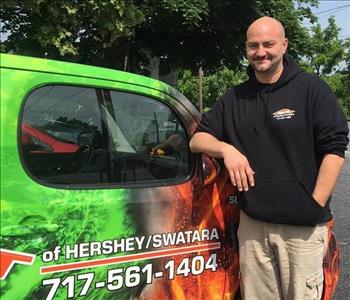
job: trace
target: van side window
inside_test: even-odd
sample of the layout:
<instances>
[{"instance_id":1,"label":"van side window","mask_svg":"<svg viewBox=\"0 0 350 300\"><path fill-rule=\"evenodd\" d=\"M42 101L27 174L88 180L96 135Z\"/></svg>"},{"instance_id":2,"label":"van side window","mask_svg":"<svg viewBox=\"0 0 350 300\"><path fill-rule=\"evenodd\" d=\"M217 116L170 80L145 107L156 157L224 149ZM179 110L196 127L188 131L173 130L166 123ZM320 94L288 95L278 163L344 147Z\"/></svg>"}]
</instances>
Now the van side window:
<instances>
[{"instance_id":1,"label":"van side window","mask_svg":"<svg viewBox=\"0 0 350 300\"><path fill-rule=\"evenodd\" d=\"M145 96L121 92L81 87L55 85L42 87L31 93L27 99L24 106L20 128L20 144L22 160L26 168L32 176L40 179L43 183L68 185L103 184L153 183L185 180L190 173L189 160L188 138L185 130L178 116L166 105L158 101Z\"/></svg>"}]
</instances>

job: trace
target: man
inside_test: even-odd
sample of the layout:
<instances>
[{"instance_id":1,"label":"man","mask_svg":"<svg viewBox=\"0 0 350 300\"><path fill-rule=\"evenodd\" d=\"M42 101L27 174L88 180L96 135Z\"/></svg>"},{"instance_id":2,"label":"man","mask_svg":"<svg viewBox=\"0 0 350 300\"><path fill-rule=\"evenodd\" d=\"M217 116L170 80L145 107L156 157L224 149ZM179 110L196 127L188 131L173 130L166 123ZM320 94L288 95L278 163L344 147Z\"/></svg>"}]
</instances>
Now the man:
<instances>
[{"instance_id":1,"label":"man","mask_svg":"<svg viewBox=\"0 0 350 300\"><path fill-rule=\"evenodd\" d=\"M344 153L346 149L348 127L344 116L337 104L335 96L327 85L318 77L301 71L290 56L286 54L288 43L281 22L269 17L262 17L251 24L247 31L246 52L249 63L248 71L249 79L245 82L230 89L222 98L218 100L211 111L203 115L202 120L190 143L192 152L203 152L213 157L222 159L229 174L232 184L238 187L241 216L238 234L240 246L241 292L244 299L321 299L323 280L322 262L326 248L327 227L325 223L333 218L329 208L330 196L344 161Z\"/></svg>"}]
</instances>

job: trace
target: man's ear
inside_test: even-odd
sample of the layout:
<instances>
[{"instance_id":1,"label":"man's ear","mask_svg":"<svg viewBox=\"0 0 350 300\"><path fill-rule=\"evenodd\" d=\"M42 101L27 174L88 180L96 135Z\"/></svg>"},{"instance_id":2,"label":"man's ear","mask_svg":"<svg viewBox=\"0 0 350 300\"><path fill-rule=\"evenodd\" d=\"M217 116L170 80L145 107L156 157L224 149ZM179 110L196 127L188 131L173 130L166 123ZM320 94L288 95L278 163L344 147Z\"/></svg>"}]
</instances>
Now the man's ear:
<instances>
[{"instance_id":1,"label":"man's ear","mask_svg":"<svg viewBox=\"0 0 350 300\"><path fill-rule=\"evenodd\" d=\"M284 50L284 54L285 54L288 48L288 39L286 38L285 37L283 42Z\"/></svg>"}]
</instances>

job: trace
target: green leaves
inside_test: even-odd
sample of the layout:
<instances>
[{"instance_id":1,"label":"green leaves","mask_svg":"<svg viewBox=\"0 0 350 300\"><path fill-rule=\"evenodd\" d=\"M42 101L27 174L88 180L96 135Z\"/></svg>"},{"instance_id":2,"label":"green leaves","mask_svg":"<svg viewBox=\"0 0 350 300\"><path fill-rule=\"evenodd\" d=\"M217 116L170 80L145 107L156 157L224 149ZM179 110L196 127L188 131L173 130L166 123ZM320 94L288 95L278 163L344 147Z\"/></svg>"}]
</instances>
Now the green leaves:
<instances>
[{"instance_id":1,"label":"green leaves","mask_svg":"<svg viewBox=\"0 0 350 300\"><path fill-rule=\"evenodd\" d=\"M221 67L218 71L211 75L204 75L203 80L203 100L205 109L211 108L217 99L221 96L231 87L242 82L247 79L247 73L243 70L238 70L234 71L229 69L226 67ZM177 82L177 88L194 104L198 107L199 103L198 95L199 93L198 76L193 74L190 70L184 70L180 76L180 78Z\"/></svg>"},{"instance_id":2,"label":"green leaves","mask_svg":"<svg viewBox=\"0 0 350 300\"><path fill-rule=\"evenodd\" d=\"M2 31L12 33L4 43L7 51L24 54L69 60L123 69L125 60L127 69L134 72L145 72L143 66L147 65L151 57L160 57L160 73L167 73L173 70L187 68L195 71L200 66L211 73L224 65L234 70L245 55L244 43L246 29L253 20L265 14L282 18L291 41L291 50L294 54L301 53L305 43L305 33L299 24L299 20L304 17L311 17L310 9L305 8L295 9L293 0L254 0L250 1L234 0L113 0L51 0L5 1L0 10L4 23ZM300 2L315 3L315 0L304 0Z\"/></svg>"},{"instance_id":3,"label":"green leaves","mask_svg":"<svg viewBox=\"0 0 350 300\"><path fill-rule=\"evenodd\" d=\"M55 58L62 56L69 56L81 54L85 52L93 51L92 47L99 41L98 51L111 46L118 38L131 36L134 32L136 26L144 20L142 12L130 1L115 0L111 1L107 0L72 1L66 0L59 1L39 0L33 0L31 1L17 1L16 5L11 1L6 1L0 11L5 23L1 31L12 33L4 43L8 52L11 50L17 53L27 53L37 56L44 56L46 52L48 57ZM85 45L91 41L91 50L80 46ZM33 47L33 41L36 41L36 47ZM82 40L88 41L81 44Z\"/></svg>"},{"instance_id":4,"label":"green leaves","mask_svg":"<svg viewBox=\"0 0 350 300\"><path fill-rule=\"evenodd\" d=\"M343 73L337 72L336 74L324 76L323 78L331 88L336 95L340 105L347 118L348 121L350 121L350 77L349 73Z\"/></svg>"},{"instance_id":5,"label":"green leaves","mask_svg":"<svg viewBox=\"0 0 350 300\"><path fill-rule=\"evenodd\" d=\"M328 25L323 31L319 23L312 27L311 33L308 42L307 50L304 59L311 67L316 74L322 76L329 75L337 71L340 67L340 63L344 60L346 51L345 53L346 46L345 42L341 40L338 36L340 29L335 23L334 17L330 17L328 21Z\"/></svg>"},{"instance_id":6,"label":"green leaves","mask_svg":"<svg viewBox=\"0 0 350 300\"><path fill-rule=\"evenodd\" d=\"M337 97L340 104L348 120L350 120L350 43L350 39L343 40L339 38L340 28L336 25L334 17L328 19L328 26L323 30L319 24L312 26L307 45L304 48L304 55L301 59L301 64L307 71L318 75L327 82Z\"/></svg>"}]
</instances>

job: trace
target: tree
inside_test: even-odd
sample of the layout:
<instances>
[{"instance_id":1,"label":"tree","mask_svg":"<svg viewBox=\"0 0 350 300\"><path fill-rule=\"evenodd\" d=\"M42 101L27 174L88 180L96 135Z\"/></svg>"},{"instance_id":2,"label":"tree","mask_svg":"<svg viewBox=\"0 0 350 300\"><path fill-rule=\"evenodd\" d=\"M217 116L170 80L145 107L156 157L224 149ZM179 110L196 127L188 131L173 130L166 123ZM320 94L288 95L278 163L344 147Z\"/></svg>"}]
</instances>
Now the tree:
<instances>
[{"instance_id":1,"label":"tree","mask_svg":"<svg viewBox=\"0 0 350 300\"><path fill-rule=\"evenodd\" d=\"M339 72L332 75L324 76L323 78L327 83L335 94L336 95L340 105L347 118L348 121L350 121L350 76L347 74L343 74Z\"/></svg>"},{"instance_id":2,"label":"tree","mask_svg":"<svg viewBox=\"0 0 350 300\"><path fill-rule=\"evenodd\" d=\"M244 55L244 43L246 29L253 20L263 15L269 15L282 19L291 42L291 52L303 55L303 47L306 42L305 30L299 24L301 18L313 18L310 9L305 7L295 8L293 0L254 0L250 1L236 0L139 0L130 1L122 0L74 0L35 0L23 1L3 1L0 11L3 19L2 31L10 34L4 44L6 51L12 51L16 53L75 61L123 69L127 63L128 69L135 72L143 72L142 69L152 57L160 57L160 70L166 74L169 70L184 69L196 70L201 65L207 72L213 73L224 65L232 69L237 69ZM300 0L300 2L315 4L317 0Z\"/></svg>"},{"instance_id":3,"label":"tree","mask_svg":"<svg viewBox=\"0 0 350 300\"><path fill-rule=\"evenodd\" d=\"M336 25L334 17L328 18L328 26L324 29L321 28L320 24L317 24L311 28L311 32L308 40L309 42L306 48L305 54L302 58L301 65L308 71L316 74L326 81L335 94L348 120L350 120L350 43L350 39L344 40L340 39L339 36L340 28Z\"/></svg>"},{"instance_id":4,"label":"tree","mask_svg":"<svg viewBox=\"0 0 350 300\"><path fill-rule=\"evenodd\" d=\"M205 109L211 108L217 99L225 93L228 89L234 85L238 84L247 79L247 75L244 70L240 71L235 71L231 70L226 67L223 67L212 75L208 75L203 77L203 93L204 105ZM185 70L180 74L180 78L177 83L177 87L192 103L198 107L198 92L199 88L198 83L198 76L194 76L190 70Z\"/></svg>"},{"instance_id":5,"label":"tree","mask_svg":"<svg viewBox=\"0 0 350 300\"><path fill-rule=\"evenodd\" d=\"M140 47L151 49L153 54L162 58L161 67L165 72L176 69L189 69L196 73L201 65L206 72L213 73L223 66L234 70L241 67L240 65L245 53L245 36L247 28L253 20L264 15L269 15L282 19L291 42L291 52L296 56L303 54L303 49L308 37L306 29L300 25L300 19L307 18L314 22L315 19L311 12L310 8L301 6L296 10L293 0L277 0L273 1L261 0L244 1L240 0L199 0L195 1L183 0L181 1L146 1L146 3L153 3L152 9L147 13L146 22L140 25L136 32L135 39L140 42ZM181 11L180 4L173 5L169 10L168 2L177 3L188 3L188 8L192 7L197 14L189 14L196 17L188 19ZM315 5L318 1L312 0L299 1Z\"/></svg>"},{"instance_id":6,"label":"tree","mask_svg":"<svg viewBox=\"0 0 350 300\"><path fill-rule=\"evenodd\" d=\"M136 25L144 21L144 16L140 9L130 1L116 0L92 0L88 1L78 0L74 1L66 0L35 0L25 1L3 1L1 7L2 25L1 32L10 34L4 45L7 51L12 51L16 53L34 56L53 58L58 58L62 57L67 60L75 60L88 63L105 61L106 52L113 44L122 39L133 35Z\"/></svg>"},{"instance_id":7,"label":"tree","mask_svg":"<svg viewBox=\"0 0 350 300\"><path fill-rule=\"evenodd\" d=\"M319 76L329 75L337 71L341 68L340 63L344 60L345 56L345 46L344 42L338 37L340 29L336 24L333 16L328 19L328 25L323 31L319 23L311 28L311 35L308 41L309 41L304 58L303 58L306 63L312 70L315 73Z\"/></svg>"},{"instance_id":8,"label":"tree","mask_svg":"<svg viewBox=\"0 0 350 300\"><path fill-rule=\"evenodd\" d=\"M346 116L348 121L350 122L350 40L348 37L342 44L345 51L344 55L344 59L342 62L343 68L337 71L333 74L323 76L324 80L328 83L336 95L343 110Z\"/></svg>"}]
</instances>

